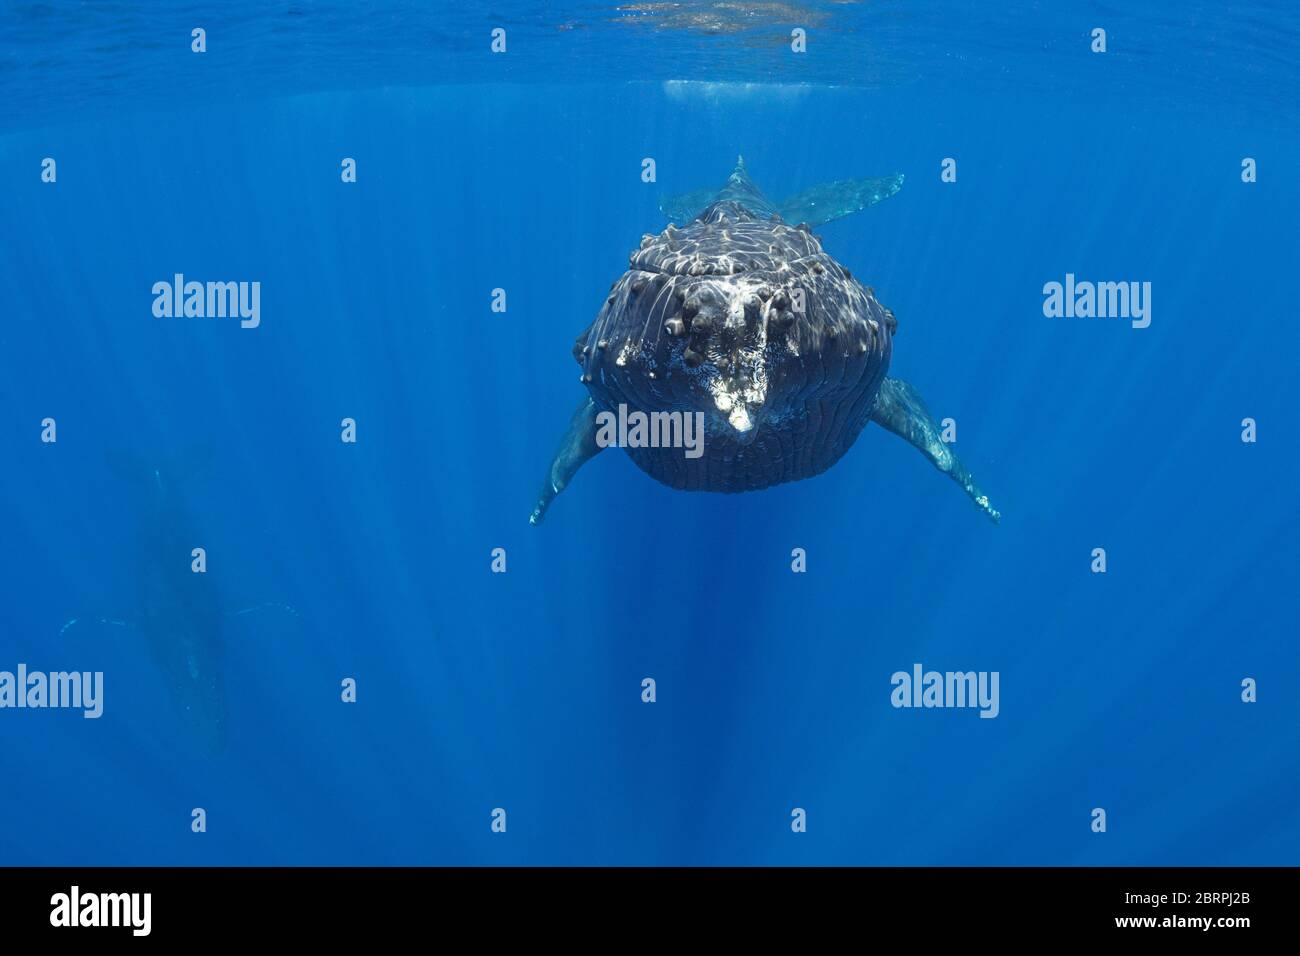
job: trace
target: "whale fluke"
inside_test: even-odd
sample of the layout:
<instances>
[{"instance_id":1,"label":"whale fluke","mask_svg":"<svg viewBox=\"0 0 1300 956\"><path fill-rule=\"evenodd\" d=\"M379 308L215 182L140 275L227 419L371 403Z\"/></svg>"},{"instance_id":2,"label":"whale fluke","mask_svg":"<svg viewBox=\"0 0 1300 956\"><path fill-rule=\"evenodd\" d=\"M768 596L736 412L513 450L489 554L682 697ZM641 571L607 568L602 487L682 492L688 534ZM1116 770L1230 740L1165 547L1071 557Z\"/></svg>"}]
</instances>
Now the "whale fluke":
<instances>
[{"instance_id":1,"label":"whale fluke","mask_svg":"<svg viewBox=\"0 0 1300 956\"><path fill-rule=\"evenodd\" d=\"M805 222L815 227L864 209L896 194L903 184L904 177L901 173L879 178L842 180L816 185L787 198L778 208L779 215L787 222Z\"/></svg>"},{"instance_id":2,"label":"whale fluke","mask_svg":"<svg viewBox=\"0 0 1300 956\"><path fill-rule=\"evenodd\" d=\"M663 199L660 204L660 209L666 218L674 222L690 222L705 208L712 202L717 193L717 190L705 188Z\"/></svg>"},{"instance_id":3,"label":"whale fluke","mask_svg":"<svg viewBox=\"0 0 1300 956\"><path fill-rule=\"evenodd\" d=\"M715 203L725 201L736 202L759 218L768 219L776 217L786 222L805 223L812 228L864 209L896 194L901 188L905 177L901 173L879 178L847 179L816 185L787 198L779 206L771 203L750 179L740 156L736 166L721 190L701 189L663 199L660 204L660 211L670 220L690 222Z\"/></svg>"}]
</instances>

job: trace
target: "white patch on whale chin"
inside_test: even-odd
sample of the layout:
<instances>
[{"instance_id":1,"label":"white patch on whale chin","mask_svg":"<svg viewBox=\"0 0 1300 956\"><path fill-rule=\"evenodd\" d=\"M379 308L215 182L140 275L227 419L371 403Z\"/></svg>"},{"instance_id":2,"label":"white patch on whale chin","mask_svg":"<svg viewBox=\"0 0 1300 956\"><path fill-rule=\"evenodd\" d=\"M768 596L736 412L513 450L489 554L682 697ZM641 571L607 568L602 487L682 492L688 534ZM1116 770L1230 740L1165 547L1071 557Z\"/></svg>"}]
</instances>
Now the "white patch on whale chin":
<instances>
[{"instance_id":1,"label":"white patch on whale chin","mask_svg":"<svg viewBox=\"0 0 1300 956\"><path fill-rule=\"evenodd\" d=\"M752 427L752 423L744 406L736 406L732 410L728 418L729 422L736 431L741 433L749 431Z\"/></svg>"},{"instance_id":2,"label":"white patch on whale chin","mask_svg":"<svg viewBox=\"0 0 1300 956\"><path fill-rule=\"evenodd\" d=\"M712 379L708 386L716 408L726 416L729 423L739 433L746 433L754 427L749 411L753 407L762 406L766 401L768 380L764 357L766 342L766 314L760 316L754 346L743 350L738 358L745 373L746 384L740 385L735 375L729 378L719 375ZM744 328L744 301L765 283L760 280L742 275L715 280L713 284L727 297L728 307L726 323L731 328Z\"/></svg>"}]
</instances>

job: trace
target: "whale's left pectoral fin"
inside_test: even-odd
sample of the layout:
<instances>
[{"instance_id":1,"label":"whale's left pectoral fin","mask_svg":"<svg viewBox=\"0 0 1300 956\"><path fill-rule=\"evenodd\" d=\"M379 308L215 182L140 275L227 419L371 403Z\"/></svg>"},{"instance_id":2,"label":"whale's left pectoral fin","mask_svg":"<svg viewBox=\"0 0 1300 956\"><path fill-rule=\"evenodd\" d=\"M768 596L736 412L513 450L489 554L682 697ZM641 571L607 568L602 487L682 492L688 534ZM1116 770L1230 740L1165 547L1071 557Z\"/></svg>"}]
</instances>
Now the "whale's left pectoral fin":
<instances>
[{"instance_id":1,"label":"whale's left pectoral fin","mask_svg":"<svg viewBox=\"0 0 1300 956\"><path fill-rule=\"evenodd\" d=\"M596 408L593 400L588 396L575 410L545 479L536 505L530 517L530 524L536 525L540 523L554 498L563 490L583 464L598 453L601 449L596 440Z\"/></svg>"},{"instance_id":2,"label":"whale's left pectoral fin","mask_svg":"<svg viewBox=\"0 0 1300 956\"><path fill-rule=\"evenodd\" d=\"M941 439L941 426L934 420L917 390L907 383L898 379L886 378L883 382L871 416L872 420L906 440L918 449L942 472L946 474L964 489L970 498L996 523L1002 515L990 504L988 497L981 491L950 446Z\"/></svg>"},{"instance_id":3,"label":"whale's left pectoral fin","mask_svg":"<svg viewBox=\"0 0 1300 956\"><path fill-rule=\"evenodd\" d=\"M817 185L789 197L780 204L778 213L786 223L807 223L812 228L864 209L896 194L901 188L904 178L902 173L878 178L841 180Z\"/></svg>"}]
</instances>

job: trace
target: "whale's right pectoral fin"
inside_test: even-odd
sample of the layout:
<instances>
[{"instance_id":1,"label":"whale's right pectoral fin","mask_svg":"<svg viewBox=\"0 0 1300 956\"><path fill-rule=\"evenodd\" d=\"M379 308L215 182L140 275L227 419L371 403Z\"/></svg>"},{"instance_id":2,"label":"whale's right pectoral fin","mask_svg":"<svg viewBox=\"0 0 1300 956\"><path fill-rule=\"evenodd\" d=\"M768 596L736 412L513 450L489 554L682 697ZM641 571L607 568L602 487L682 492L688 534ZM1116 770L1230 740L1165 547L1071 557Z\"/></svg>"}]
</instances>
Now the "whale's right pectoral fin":
<instances>
[{"instance_id":1,"label":"whale's right pectoral fin","mask_svg":"<svg viewBox=\"0 0 1300 956\"><path fill-rule=\"evenodd\" d=\"M872 420L906 440L923 453L937 469L946 474L962 487L979 508L996 524L1002 515L991 505L987 496L978 487L950 446L942 440L940 425L934 420L917 390L904 381L886 377L883 382L871 415Z\"/></svg>"},{"instance_id":2,"label":"whale's right pectoral fin","mask_svg":"<svg viewBox=\"0 0 1300 956\"><path fill-rule=\"evenodd\" d=\"M596 408L593 400L587 396L574 412L569 425L561 441L542 487L537 503L530 517L530 524L536 525L540 523L554 498L562 492L582 465L601 450L596 440Z\"/></svg>"}]
</instances>

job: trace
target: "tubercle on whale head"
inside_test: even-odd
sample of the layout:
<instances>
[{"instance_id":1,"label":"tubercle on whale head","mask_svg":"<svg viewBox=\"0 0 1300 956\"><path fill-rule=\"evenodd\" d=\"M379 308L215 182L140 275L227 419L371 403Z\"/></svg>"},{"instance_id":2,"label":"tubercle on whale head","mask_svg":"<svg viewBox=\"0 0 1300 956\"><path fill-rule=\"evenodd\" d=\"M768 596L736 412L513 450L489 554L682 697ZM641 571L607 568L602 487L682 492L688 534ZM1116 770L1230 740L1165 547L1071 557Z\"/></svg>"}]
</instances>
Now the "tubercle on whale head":
<instances>
[{"instance_id":1,"label":"tubercle on whale head","mask_svg":"<svg viewBox=\"0 0 1300 956\"><path fill-rule=\"evenodd\" d=\"M824 343L834 343L842 332L849 331L848 343L857 345L853 327L861 324L869 342L886 328L892 337L898 324L893 312L875 298L874 289L853 279L831 259L826 266L810 265L803 275L772 275L768 273L714 273L703 275L630 272L614 302L606 302L592 325L575 339L571 354L589 375L610 355L619 355L618 365L624 365L633 353L652 354L657 368L673 364L693 370L737 349L790 348L797 354L801 347L819 348ZM846 314L857 317L846 325L838 319ZM635 300L643 298L650 307L637 309ZM836 293L826 297L825 283L831 283Z\"/></svg>"}]
</instances>

